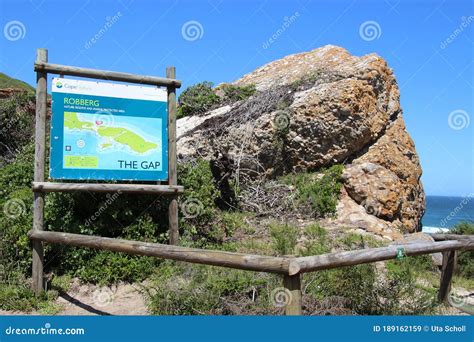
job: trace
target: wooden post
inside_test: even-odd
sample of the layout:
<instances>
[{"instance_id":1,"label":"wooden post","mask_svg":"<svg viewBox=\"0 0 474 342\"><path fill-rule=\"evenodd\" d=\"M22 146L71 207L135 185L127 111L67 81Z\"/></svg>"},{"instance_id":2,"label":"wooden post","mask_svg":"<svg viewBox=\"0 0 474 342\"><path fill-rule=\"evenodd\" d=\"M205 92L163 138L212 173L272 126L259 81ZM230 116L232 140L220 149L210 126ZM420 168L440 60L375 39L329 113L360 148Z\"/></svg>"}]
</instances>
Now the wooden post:
<instances>
[{"instance_id":1,"label":"wooden post","mask_svg":"<svg viewBox=\"0 0 474 342\"><path fill-rule=\"evenodd\" d=\"M302 295L301 290L300 273L295 275L284 275L283 282L284 288L288 290L290 295L289 297L289 301L285 308L285 315L302 315Z\"/></svg>"},{"instance_id":2,"label":"wooden post","mask_svg":"<svg viewBox=\"0 0 474 342\"><path fill-rule=\"evenodd\" d=\"M440 282L440 286L438 294L438 302L445 302L450 290L452 277L454 272L456 261L456 253L455 249L450 251L442 252L443 256L443 260L441 274Z\"/></svg>"},{"instance_id":3,"label":"wooden post","mask_svg":"<svg viewBox=\"0 0 474 342\"><path fill-rule=\"evenodd\" d=\"M36 104L35 127L35 155L34 182L43 182L45 177L45 162L46 126L47 104L47 72L37 72ZM44 256L43 245L41 241L33 241L32 260L32 289L37 294L41 293L44 289L43 272L43 266ZM44 193L40 192L34 192L33 230L44 231ZM48 59L48 50L41 48L37 50L37 56L36 61L40 63L46 63Z\"/></svg>"},{"instance_id":4,"label":"wooden post","mask_svg":"<svg viewBox=\"0 0 474 342\"><path fill-rule=\"evenodd\" d=\"M177 160L176 137L176 88L173 86L168 86L167 90L168 94L168 173L169 185L173 186L177 184ZM178 224L178 207L177 196L173 196L170 201L169 208L169 230L170 244L174 245L178 244L179 237ZM175 67L167 67L166 72L166 77L169 79L175 79L176 75Z\"/></svg>"}]
</instances>

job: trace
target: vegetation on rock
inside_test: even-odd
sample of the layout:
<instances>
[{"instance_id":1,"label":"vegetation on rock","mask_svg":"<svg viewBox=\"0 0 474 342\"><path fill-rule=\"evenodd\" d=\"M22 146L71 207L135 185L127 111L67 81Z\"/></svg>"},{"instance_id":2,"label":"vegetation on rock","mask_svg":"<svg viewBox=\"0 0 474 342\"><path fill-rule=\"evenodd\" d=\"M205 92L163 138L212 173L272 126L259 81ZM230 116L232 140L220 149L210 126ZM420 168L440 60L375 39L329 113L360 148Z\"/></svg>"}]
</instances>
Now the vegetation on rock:
<instances>
[{"instance_id":1,"label":"vegetation on rock","mask_svg":"<svg viewBox=\"0 0 474 342\"><path fill-rule=\"evenodd\" d=\"M256 90L254 85L244 86L239 86L228 84L222 86L221 89L223 93L222 97L218 96L213 88L213 83L208 81L204 81L189 87L181 93L178 99L178 107L177 118L196 115L201 115L210 110L216 108L221 105L227 104L246 99L254 94Z\"/></svg>"},{"instance_id":2,"label":"vegetation on rock","mask_svg":"<svg viewBox=\"0 0 474 342\"><path fill-rule=\"evenodd\" d=\"M310 204L315 216L318 217L322 217L335 213L337 204L342 186L343 185L341 176L343 169L343 165L334 165L329 168L322 170L322 174L306 173L291 174L283 177L283 181L294 186L298 193L298 200L301 205Z\"/></svg>"}]
</instances>

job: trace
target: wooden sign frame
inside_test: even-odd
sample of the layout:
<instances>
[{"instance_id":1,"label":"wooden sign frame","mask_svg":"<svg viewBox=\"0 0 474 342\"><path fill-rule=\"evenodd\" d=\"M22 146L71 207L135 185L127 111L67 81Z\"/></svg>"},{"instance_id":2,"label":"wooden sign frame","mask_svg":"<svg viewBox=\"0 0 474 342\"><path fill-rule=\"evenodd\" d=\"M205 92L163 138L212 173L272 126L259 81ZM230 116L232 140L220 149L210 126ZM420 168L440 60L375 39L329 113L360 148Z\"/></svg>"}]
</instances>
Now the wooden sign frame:
<instances>
[{"instance_id":1,"label":"wooden sign frame","mask_svg":"<svg viewBox=\"0 0 474 342\"><path fill-rule=\"evenodd\" d=\"M179 239L178 222L178 209L177 196L183 192L183 187L177 185L176 115L176 88L181 87L181 82L177 80L175 67L166 67L166 78L83 68L53 64L48 63L48 49L39 48L37 54L34 69L37 74L36 99L35 146L34 179L32 188L34 193L33 222L33 233L44 231L44 212L45 194L49 192L74 192L79 191L102 192L117 192L143 194L159 194L171 197L168 210L169 226L169 240L171 245L176 245ZM48 73L81 77L97 79L167 87L168 135L168 184L134 184L80 183L69 183L45 182L45 175L47 102L47 79ZM39 239L32 239L32 288L38 295L45 287L43 274L44 260L43 240ZM52 234L63 234L59 232L48 232Z\"/></svg>"}]
</instances>

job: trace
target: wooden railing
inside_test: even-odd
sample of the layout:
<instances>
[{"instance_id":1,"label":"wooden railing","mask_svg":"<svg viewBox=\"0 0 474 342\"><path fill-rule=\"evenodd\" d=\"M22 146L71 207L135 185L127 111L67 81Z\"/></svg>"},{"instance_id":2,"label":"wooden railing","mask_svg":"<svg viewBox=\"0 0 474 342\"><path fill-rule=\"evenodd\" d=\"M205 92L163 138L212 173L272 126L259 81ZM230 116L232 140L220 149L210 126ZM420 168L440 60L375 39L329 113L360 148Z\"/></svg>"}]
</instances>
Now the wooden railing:
<instances>
[{"instance_id":1,"label":"wooden railing","mask_svg":"<svg viewBox=\"0 0 474 342\"><path fill-rule=\"evenodd\" d=\"M350 251L303 257L278 257L246 254L213 250L208 250L160 244L67 233L36 230L31 230L27 235L33 240L114 251L137 255L144 255L167 259L224 267L261 272L275 273L283 275L283 285L291 294L285 310L286 315L302 315L301 273L312 272L334 268L369 263L397 258L401 255L406 256L412 256L442 252L443 260L438 298L440 302L446 301L449 291L455 265L456 253L462 250L474 250L474 237L449 234L431 234L435 242L418 242L384 247Z\"/></svg>"}]
</instances>

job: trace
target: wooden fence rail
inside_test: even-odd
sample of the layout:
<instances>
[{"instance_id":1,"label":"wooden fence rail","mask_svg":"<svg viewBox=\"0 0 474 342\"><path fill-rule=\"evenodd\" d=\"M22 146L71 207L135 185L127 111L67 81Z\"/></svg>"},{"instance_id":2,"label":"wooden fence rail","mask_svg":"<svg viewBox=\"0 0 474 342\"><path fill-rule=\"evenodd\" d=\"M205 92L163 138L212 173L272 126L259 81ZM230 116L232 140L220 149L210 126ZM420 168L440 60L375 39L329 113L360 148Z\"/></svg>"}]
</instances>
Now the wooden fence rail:
<instances>
[{"instance_id":1,"label":"wooden fence rail","mask_svg":"<svg viewBox=\"0 0 474 342\"><path fill-rule=\"evenodd\" d=\"M297 264L292 263L292 259L287 257L277 257L243 254L223 251L198 249L169 245L126 240L120 239L56 232L31 230L28 234L29 238L33 240L70 245L80 247L85 247L120 252L137 255L144 255L180 261L233 268L253 271L284 274L294 273L298 273L298 268Z\"/></svg>"},{"instance_id":2,"label":"wooden fence rail","mask_svg":"<svg viewBox=\"0 0 474 342\"><path fill-rule=\"evenodd\" d=\"M412 256L457 250L470 249L474 249L474 239L467 240L413 243L401 245L395 245L384 247L334 253L314 256L302 257L296 259L300 267L300 272L310 272L345 266L349 266L386 260L395 259L400 252L405 256Z\"/></svg>"},{"instance_id":3,"label":"wooden fence rail","mask_svg":"<svg viewBox=\"0 0 474 342\"><path fill-rule=\"evenodd\" d=\"M286 307L286 315L300 315L302 311L301 274L305 272L311 272L346 266L350 266L397 258L401 255L410 256L443 252L443 267L440 284L439 301L446 301L453 272L456 251L469 250L474 250L474 237L468 237L460 239L435 242L423 242L360 250L339 252L321 255L304 257L278 257L246 254L213 250L207 250L160 244L77 234L36 230L31 230L27 235L34 241L40 241L107 250L137 255L143 255L201 264L261 272L275 273L283 275L283 284L291 295Z\"/></svg>"}]
</instances>

